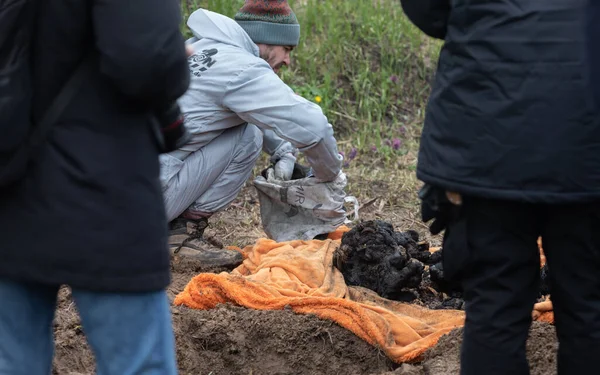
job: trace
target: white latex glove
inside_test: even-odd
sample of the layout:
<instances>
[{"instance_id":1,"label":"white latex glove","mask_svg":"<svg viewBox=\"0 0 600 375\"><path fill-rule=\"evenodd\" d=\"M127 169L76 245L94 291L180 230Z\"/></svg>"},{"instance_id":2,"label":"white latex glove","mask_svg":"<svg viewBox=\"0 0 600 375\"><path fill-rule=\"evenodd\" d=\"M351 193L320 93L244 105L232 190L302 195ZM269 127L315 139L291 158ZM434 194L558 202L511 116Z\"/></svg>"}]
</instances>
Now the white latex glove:
<instances>
[{"instance_id":1,"label":"white latex glove","mask_svg":"<svg viewBox=\"0 0 600 375\"><path fill-rule=\"evenodd\" d=\"M274 175L275 179L283 181L289 181L291 178L293 173L294 167L296 161L296 157L290 153L285 153L274 166Z\"/></svg>"}]
</instances>

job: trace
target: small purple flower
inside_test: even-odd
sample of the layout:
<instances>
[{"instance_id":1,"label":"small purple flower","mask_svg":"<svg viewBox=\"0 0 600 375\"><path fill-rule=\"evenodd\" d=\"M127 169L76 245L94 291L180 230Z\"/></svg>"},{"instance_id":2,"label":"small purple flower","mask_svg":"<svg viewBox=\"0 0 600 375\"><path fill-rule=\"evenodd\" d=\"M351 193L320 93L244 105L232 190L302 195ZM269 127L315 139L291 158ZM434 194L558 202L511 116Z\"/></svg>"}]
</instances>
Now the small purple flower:
<instances>
[{"instance_id":1,"label":"small purple flower","mask_svg":"<svg viewBox=\"0 0 600 375\"><path fill-rule=\"evenodd\" d=\"M392 141L388 140L390 139L385 139L384 142L385 145L389 147L392 147Z\"/></svg>"},{"instance_id":2,"label":"small purple flower","mask_svg":"<svg viewBox=\"0 0 600 375\"><path fill-rule=\"evenodd\" d=\"M394 75L390 76L390 81L394 83L397 83L398 81L398 77L397 75Z\"/></svg>"},{"instance_id":3,"label":"small purple flower","mask_svg":"<svg viewBox=\"0 0 600 375\"><path fill-rule=\"evenodd\" d=\"M377 150L377 147L374 145L371 146L371 151L374 152L378 151Z\"/></svg>"},{"instance_id":4,"label":"small purple flower","mask_svg":"<svg viewBox=\"0 0 600 375\"><path fill-rule=\"evenodd\" d=\"M345 153L343 151L339 151L339 153L344 159L345 157Z\"/></svg>"},{"instance_id":5,"label":"small purple flower","mask_svg":"<svg viewBox=\"0 0 600 375\"><path fill-rule=\"evenodd\" d=\"M349 161L347 161L343 164L343 168L348 168L350 164Z\"/></svg>"},{"instance_id":6,"label":"small purple flower","mask_svg":"<svg viewBox=\"0 0 600 375\"><path fill-rule=\"evenodd\" d=\"M356 148L352 148L348 155L348 160L350 161L354 159L357 155L357 150Z\"/></svg>"},{"instance_id":7,"label":"small purple flower","mask_svg":"<svg viewBox=\"0 0 600 375\"><path fill-rule=\"evenodd\" d=\"M402 145L402 143L401 139L395 138L392 143L392 148L395 150L399 150Z\"/></svg>"},{"instance_id":8,"label":"small purple flower","mask_svg":"<svg viewBox=\"0 0 600 375\"><path fill-rule=\"evenodd\" d=\"M401 126L399 130L402 135L405 135L407 131L406 127L405 126Z\"/></svg>"}]
</instances>

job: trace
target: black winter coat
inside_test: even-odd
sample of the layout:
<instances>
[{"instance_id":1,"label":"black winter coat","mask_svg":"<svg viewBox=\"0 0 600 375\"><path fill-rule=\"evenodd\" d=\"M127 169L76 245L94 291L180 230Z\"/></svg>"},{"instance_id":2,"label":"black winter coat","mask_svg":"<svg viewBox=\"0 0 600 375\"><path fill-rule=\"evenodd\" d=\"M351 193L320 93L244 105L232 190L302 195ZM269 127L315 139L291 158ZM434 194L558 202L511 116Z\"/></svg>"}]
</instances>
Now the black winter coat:
<instances>
[{"instance_id":1,"label":"black winter coat","mask_svg":"<svg viewBox=\"0 0 600 375\"><path fill-rule=\"evenodd\" d=\"M404 10L413 23L427 34L444 40L426 114L418 158L417 177L422 181L467 195L541 203L560 203L600 199L600 117L594 107L586 53L584 32L586 0L524 0L517 2L506 0L402 0Z\"/></svg>"},{"instance_id":2,"label":"black winter coat","mask_svg":"<svg viewBox=\"0 0 600 375\"><path fill-rule=\"evenodd\" d=\"M591 72L591 78L594 92L596 107L600 109L600 1L596 0L591 0L586 11L587 19L586 30L587 42L586 40L587 49L587 53L589 60L589 64Z\"/></svg>"},{"instance_id":3,"label":"black winter coat","mask_svg":"<svg viewBox=\"0 0 600 375\"><path fill-rule=\"evenodd\" d=\"M179 32L180 10L178 1L148 0L60 0L39 2L42 7L37 28L35 66L36 87L34 93L36 100L35 116L39 118L89 48L93 48L97 54L92 72L51 132L36 162L19 184L0 192L0 278L56 285L65 284L88 290L115 292L140 292L161 290L169 284L170 275L166 217L159 179L159 145L151 119L156 108L164 107L184 93L190 82L183 37Z\"/></svg>"}]
</instances>

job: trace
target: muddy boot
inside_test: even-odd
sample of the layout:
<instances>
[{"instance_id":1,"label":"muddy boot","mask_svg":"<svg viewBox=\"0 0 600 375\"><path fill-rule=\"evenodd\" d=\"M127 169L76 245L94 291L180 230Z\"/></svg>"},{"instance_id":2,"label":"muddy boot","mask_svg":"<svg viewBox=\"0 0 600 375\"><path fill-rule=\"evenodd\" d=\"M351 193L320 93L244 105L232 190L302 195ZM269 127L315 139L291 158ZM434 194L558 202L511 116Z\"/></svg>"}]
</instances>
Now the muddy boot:
<instances>
[{"instance_id":1,"label":"muddy boot","mask_svg":"<svg viewBox=\"0 0 600 375\"><path fill-rule=\"evenodd\" d=\"M172 253L179 251L185 241L191 237L196 238L202 238L204 231L208 226L208 220L204 218L199 220L193 220L179 217L169 223L169 246Z\"/></svg>"},{"instance_id":2,"label":"muddy boot","mask_svg":"<svg viewBox=\"0 0 600 375\"><path fill-rule=\"evenodd\" d=\"M201 263L202 267L211 268L223 267L232 268L241 264L243 260L242 256L239 252L220 248L209 242L203 237L205 229L208 227L208 220L204 218L197 220L178 218L172 222L169 240L171 254L195 260Z\"/></svg>"},{"instance_id":3,"label":"muddy boot","mask_svg":"<svg viewBox=\"0 0 600 375\"><path fill-rule=\"evenodd\" d=\"M169 237L168 242L172 254L179 246L180 248L183 243L189 236L191 232L188 232L187 224L188 220L181 218L177 218L169 223Z\"/></svg>"},{"instance_id":4,"label":"muddy boot","mask_svg":"<svg viewBox=\"0 0 600 375\"><path fill-rule=\"evenodd\" d=\"M190 219L179 217L171 222L169 225L169 244L171 252L175 253L179 252L183 245L193 239L203 239L204 232L208 225L208 218L194 219Z\"/></svg>"}]
</instances>

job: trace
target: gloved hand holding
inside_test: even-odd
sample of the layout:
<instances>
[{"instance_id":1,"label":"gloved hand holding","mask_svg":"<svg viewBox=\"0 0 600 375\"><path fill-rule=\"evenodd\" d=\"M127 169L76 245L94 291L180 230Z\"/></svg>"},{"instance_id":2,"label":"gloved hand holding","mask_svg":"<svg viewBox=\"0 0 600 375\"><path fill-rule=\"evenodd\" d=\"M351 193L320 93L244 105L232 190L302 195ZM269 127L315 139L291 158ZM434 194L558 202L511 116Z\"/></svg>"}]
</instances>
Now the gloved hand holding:
<instances>
[{"instance_id":1,"label":"gloved hand holding","mask_svg":"<svg viewBox=\"0 0 600 375\"><path fill-rule=\"evenodd\" d=\"M274 167L274 175L275 179L283 181L289 181L291 178L294 170L294 166L296 161L296 157L291 153L286 153L278 160Z\"/></svg>"},{"instance_id":2,"label":"gloved hand holding","mask_svg":"<svg viewBox=\"0 0 600 375\"><path fill-rule=\"evenodd\" d=\"M192 135L187 130L184 124L184 119L179 106L175 101L165 110L159 111L156 115L163 136L164 146L163 152L169 152L178 149L187 143Z\"/></svg>"},{"instance_id":3,"label":"gloved hand holding","mask_svg":"<svg viewBox=\"0 0 600 375\"><path fill-rule=\"evenodd\" d=\"M421 214L423 222L427 223L428 221L433 220L430 226L430 233L435 235L446 229L448 225L455 221L459 216L462 203L462 198L459 194L446 191L444 189L426 184L419 190L419 197L421 200Z\"/></svg>"},{"instance_id":4,"label":"gloved hand holding","mask_svg":"<svg viewBox=\"0 0 600 375\"><path fill-rule=\"evenodd\" d=\"M341 171L344 159L344 158L337 150L337 146L334 139L331 143L321 142L308 150L302 151L304 154L311 168L313 175L322 182L330 182L336 179Z\"/></svg>"}]
</instances>

